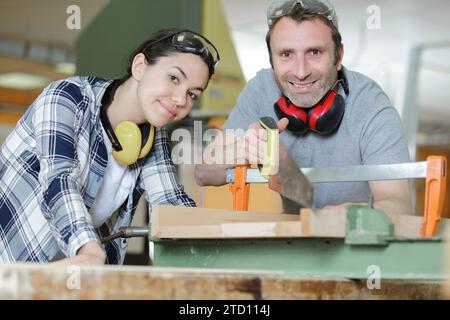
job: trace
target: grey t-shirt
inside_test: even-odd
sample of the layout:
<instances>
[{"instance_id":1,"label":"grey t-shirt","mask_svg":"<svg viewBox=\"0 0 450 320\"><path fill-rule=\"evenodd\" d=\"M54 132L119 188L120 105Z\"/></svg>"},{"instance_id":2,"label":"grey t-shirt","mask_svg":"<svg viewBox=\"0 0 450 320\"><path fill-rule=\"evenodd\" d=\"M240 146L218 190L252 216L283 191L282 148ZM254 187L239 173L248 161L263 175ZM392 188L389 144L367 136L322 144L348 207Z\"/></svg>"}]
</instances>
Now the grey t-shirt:
<instances>
[{"instance_id":1,"label":"grey t-shirt","mask_svg":"<svg viewBox=\"0 0 450 320\"><path fill-rule=\"evenodd\" d=\"M335 133L326 136L311 132L303 136L299 136L287 130L280 134L280 138L300 167L317 167L383 164L409 162L409 155L398 112L392 105L387 96L375 81L361 74L344 68L344 72L349 84L349 93L347 97L341 87L339 92L345 99L345 112L339 128ZM225 129L247 129L249 125L265 115L278 119L274 110L274 104L282 94L276 83L272 69L263 69L249 82L238 98L237 103L223 127ZM333 205L348 202L368 202L370 191L368 182L345 182L343 183L314 183L314 199L315 207L320 208L326 205Z\"/></svg>"}]
</instances>

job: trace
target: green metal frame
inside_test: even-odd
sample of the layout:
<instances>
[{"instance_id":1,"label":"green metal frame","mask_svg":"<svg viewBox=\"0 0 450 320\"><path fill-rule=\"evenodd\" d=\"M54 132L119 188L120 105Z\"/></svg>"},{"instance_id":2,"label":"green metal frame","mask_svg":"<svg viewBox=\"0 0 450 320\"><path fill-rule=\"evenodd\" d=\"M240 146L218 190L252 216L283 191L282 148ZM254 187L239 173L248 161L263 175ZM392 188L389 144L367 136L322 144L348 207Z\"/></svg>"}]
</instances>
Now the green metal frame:
<instances>
[{"instance_id":1,"label":"green metal frame","mask_svg":"<svg viewBox=\"0 0 450 320\"><path fill-rule=\"evenodd\" d=\"M392 241L386 246L360 245L347 245L344 239L295 238L297 239L243 240L155 240L154 265L159 266L211 268L275 270L302 276L338 277L342 278L365 279L372 275L370 266L375 266L379 268L381 279L413 279L436 280L444 279L443 262L443 242L437 239L410 241Z\"/></svg>"},{"instance_id":2,"label":"green metal frame","mask_svg":"<svg viewBox=\"0 0 450 320\"><path fill-rule=\"evenodd\" d=\"M320 238L266 239L200 240L151 238L149 233L149 239L154 242L154 266L206 268L274 270L301 276L333 277L357 279L365 279L375 276L373 272L378 270L380 279L444 280L444 243L439 238L395 239L394 234L394 226L384 212L365 205L348 205L347 213L346 238Z\"/></svg>"},{"instance_id":3,"label":"green metal frame","mask_svg":"<svg viewBox=\"0 0 450 320\"><path fill-rule=\"evenodd\" d=\"M389 241L394 240L394 225L383 211L364 205L348 205L346 215L347 215L346 224L346 234L345 243L355 245L388 245Z\"/></svg>"}]
</instances>

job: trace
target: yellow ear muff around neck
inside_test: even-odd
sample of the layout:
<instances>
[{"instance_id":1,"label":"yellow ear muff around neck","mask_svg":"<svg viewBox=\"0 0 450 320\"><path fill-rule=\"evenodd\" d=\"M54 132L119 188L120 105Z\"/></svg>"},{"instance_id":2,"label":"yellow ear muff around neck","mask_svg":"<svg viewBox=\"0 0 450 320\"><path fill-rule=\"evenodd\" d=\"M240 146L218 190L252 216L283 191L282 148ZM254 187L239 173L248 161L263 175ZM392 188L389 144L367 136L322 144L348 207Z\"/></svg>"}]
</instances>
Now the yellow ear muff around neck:
<instances>
[{"instance_id":1,"label":"yellow ear muff around neck","mask_svg":"<svg viewBox=\"0 0 450 320\"><path fill-rule=\"evenodd\" d=\"M142 136L139 127L134 123L130 121L123 121L118 124L115 129L114 132L122 147L122 151L117 151L113 149L112 153L115 159L121 164L126 165L130 165L136 162L139 156L141 150Z\"/></svg>"},{"instance_id":2,"label":"yellow ear muff around neck","mask_svg":"<svg viewBox=\"0 0 450 320\"><path fill-rule=\"evenodd\" d=\"M151 151L153 144L155 131L153 126L151 125L149 125L149 131L147 140L145 144L141 149L139 156L139 160L140 159L144 157Z\"/></svg>"},{"instance_id":3,"label":"yellow ear muff around neck","mask_svg":"<svg viewBox=\"0 0 450 320\"><path fill-rule=\"evenodd\" d=\"M144 146L142 146L143 133L142 133L140 127L133 122L129 121L123 121L118 124L115 129L114 132L122 147L122 151L117 151L113 149L112 153L114 157L120 164L125 165L130 165L134 163L139 159L145 157L151 150L153 145L154 135L155 131L153 125L148 125L148 136Z\"/></svg>"}]
</instances>

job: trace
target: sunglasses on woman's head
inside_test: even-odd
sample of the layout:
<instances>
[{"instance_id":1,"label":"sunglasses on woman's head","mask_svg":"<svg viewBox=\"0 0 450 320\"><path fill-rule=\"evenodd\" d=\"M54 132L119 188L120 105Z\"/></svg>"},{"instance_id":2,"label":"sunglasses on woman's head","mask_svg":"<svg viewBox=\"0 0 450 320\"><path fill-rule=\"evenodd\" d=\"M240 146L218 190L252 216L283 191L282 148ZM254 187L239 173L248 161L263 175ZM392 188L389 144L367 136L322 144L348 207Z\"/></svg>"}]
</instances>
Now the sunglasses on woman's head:
<instances>
[{"instance_id":1,"label":"sunglasses on woman's head","mask_svg":"<svg viewBox=\"0 0 450 320\"><path fill-rule=\"evenodd\" d=\"M205 37L197 33L190 30L185 29L180 31L176 31L168 34L148 44L147 47L151 46L161 41L171 38L171 43L173 47L181 51L195 54L200 55L209 55L213 60L214 68L216 68L220 60L220 56L218 51L214 45Z\"/></svg>"}]
</instances>

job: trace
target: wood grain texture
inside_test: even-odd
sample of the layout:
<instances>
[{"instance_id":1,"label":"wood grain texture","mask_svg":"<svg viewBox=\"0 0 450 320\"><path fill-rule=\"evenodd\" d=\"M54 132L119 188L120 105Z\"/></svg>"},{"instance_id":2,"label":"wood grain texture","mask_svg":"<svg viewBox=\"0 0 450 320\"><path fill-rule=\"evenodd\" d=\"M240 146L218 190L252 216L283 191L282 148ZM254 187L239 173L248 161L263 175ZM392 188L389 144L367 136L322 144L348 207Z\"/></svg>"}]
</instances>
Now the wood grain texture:
<instances>
[{"instance_id":1,"label":"wood grain texture","mask_svg":"<svg viewBox=\"0 0 450 320\"><path fill-rule=\"evenodd\" d=\"M298 215L294 215L271 213L266 213L244 212L220 209L198 208L190 208L179 206L169 206L157 205L152 208L152 236L160 238L170 238L201 239L224 238L293 237L301 236L301 227Z\"/></svg>"},{"instance_id":2,"label":"wood grain texture","mask_svg":"<svg viewBox=\"0 0 450 320\"><path fill-rule=\"evenodd\" d=\"M154 299L173 300L184 299L188 300L219 299L228 300L283 299L443 299L440 281L413 281L387 280L381 282L381 289L369 290L365 281L354 281L346 279L324 278L302 278L275 272L228 270L169 268L126 266L86 266L78 269L79 279L79 288L73 288L74 267L46 264L9 264L0 266L0 299Z\"/></svg>"}]
</instances>

